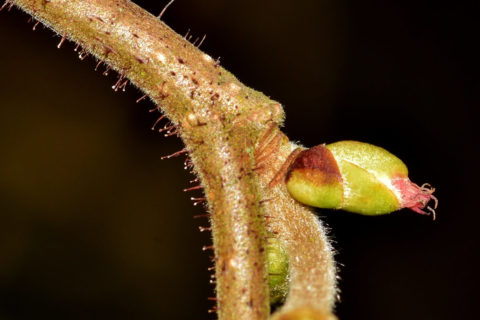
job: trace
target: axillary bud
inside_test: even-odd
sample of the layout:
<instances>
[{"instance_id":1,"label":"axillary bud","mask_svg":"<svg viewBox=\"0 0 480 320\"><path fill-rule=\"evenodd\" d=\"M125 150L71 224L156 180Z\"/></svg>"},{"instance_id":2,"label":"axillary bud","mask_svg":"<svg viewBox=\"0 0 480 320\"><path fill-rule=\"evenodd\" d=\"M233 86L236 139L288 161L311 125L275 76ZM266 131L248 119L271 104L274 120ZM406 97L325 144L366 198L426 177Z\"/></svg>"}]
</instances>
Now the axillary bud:
<instances>
[{"instance_id":1,"label":"axillary bud","mask_svg":"<svg viewBox=\"0 0 480 320\"><path fill-rule=\"evenodd\" d=\"M437 199L431 194L435 191L427 184L420 187L409 180L407 167L400 159L384 149L370 144L354 141L342 141L327 145L319 145L303 151L294 159L287 171L286 178L286 186L293 198L304 204L321 208L341 209L352 212L367 215L379 215L393 212L402 208L407 208L422 214L432 214L435 219L435 210L427 206L429 201L434 199L436 209Z\"/></svg>"}]
</instances>

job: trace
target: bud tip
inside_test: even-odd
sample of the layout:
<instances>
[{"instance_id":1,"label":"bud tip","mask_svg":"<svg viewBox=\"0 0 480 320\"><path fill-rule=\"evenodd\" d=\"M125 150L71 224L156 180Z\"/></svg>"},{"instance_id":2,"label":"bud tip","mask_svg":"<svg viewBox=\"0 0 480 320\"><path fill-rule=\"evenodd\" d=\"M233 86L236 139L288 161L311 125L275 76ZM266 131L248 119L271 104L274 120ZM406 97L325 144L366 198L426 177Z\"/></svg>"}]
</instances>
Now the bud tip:
<instances>
[{"instance_id":1,"label":"bud tip","mask_svg":"<svg viewBox=\"0 0 480 320\"><path fill-rule=\"evenodd\" d=\"M438 200L433 194L435 190L430 184L426 183L420 186L412 182L407 178L397 178L392 181L393 184L397 189L400 193L402 198L401 203L402 207L410 209L418 213L425 215L432 215L434 221L436 219L436 215L435 210L438 205ZM433 199L434 203L433 208L426 205ZM426 209L427 211L422 210Z\"/></svg>"}]
</instances>

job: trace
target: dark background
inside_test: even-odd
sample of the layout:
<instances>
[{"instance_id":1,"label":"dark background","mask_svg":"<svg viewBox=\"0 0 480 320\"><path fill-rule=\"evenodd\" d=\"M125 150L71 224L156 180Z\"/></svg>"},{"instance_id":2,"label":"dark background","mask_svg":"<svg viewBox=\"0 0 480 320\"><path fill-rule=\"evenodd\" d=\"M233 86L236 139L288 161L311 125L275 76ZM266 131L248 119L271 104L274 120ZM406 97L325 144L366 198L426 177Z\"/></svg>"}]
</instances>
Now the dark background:
<instances>
[{"instance_id":1,"label":"dark background","mask_svg":"<svg viewBox=\"0 0 480 320\"><path fill-rule=\"evenodd\" d=\"M291 138L308 146L345 139L361 140L387 148L408 164L413 182L431 182L440 201L436 220L407 211L380 217L367 217L341 212L321 211L322 220L329 225L340 268L342 299L337 308L340 319L473 319L478 306L478 165L478 118L473 114L478 105L479 75L472 70L480 53L477 49L479 1L436 2L424 1L349 1L345 0L265 1L176 0L163 19L182 35L190 28L194 37L208 35L202 49L214 57L221 56L222 65L246 83L284 104L287 116L285 130ZM165 138L148 130L156 116L148 113L149 103L134 104L140 93L132 87L116 95L110 88L116 76L104 77L93 69L95 64L91 57L80 63L70 42L60 50L56 48L59 38L41 26L33 33L27 15L14 10L0 14L0 319L211 319L207 297L213 295L207 271L209 260L200 247L210 243L209 235L198 233L198 226L207 224L191 218L203 211L192 206L182 190L192 177L183 170L183 159L160 161L160 157L182 148L179 138ZM156 15L168 1L136 1Z\"/></svg>"}]
</instances>

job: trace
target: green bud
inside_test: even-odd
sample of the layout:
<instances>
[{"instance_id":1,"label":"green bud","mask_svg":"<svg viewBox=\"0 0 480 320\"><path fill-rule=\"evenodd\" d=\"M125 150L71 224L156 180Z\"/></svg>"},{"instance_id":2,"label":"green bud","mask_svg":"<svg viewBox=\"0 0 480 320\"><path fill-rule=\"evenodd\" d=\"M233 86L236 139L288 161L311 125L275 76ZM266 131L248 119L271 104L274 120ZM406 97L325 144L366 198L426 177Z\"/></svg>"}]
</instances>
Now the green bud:
<instances>
[{"instance_id":1,"label":"green bud","mask_svg":"<svg viewBox=\"0 0 480 320\"><path fill-rule=\"evenodd\" d=\"M420 187L408 180L408 169L402 161L384 149L370 144L353 141L342 141L328 145L319 145L300 152L288 169L286 177L287 189L296 200L305 204L321 208L334 208L367 215L377 215L389 213L405 207L422 214L435 213L432 208L428 207L429 213L422 210L432 198L435 202L435 208L437 200L432 194L435 190L427 185Z\"/></svg>"},{"instance_id":2,"label":"green bud","mask_svg":"<svg viewBox=\"0 0 480 320\"><path fill-rule=\"evenodd\" d=\"M270 299L271 304L279 303L284 301L288 292L288 283L289 263L286 251L279 240L275 238L269 238L267 242L267 258L269 279Z\"/></svg>"}]
</instances>

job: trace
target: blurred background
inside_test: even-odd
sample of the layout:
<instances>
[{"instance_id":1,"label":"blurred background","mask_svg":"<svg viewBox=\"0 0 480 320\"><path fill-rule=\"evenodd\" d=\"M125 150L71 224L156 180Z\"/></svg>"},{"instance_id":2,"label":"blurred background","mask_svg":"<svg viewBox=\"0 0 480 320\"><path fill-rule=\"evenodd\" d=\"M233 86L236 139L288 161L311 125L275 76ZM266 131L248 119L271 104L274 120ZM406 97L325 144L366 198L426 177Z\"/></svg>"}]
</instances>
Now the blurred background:
<instances>
[{"instance_id":1,"label":"blurred background","mask_svg":"<svg viewBox=\"0 0 480 320\"><path fill-rule=\"evenodd\" d=\"M214 57L221 57L222 65L250 86L284 104L287 116L285 131L291 138L309 146L346 139L360 140L382 146L403 159L409 167L412 180L420 184L427 181L437 188L436 196L441 200L436 220L405 211L382 217L367 217L341 212L319 211L320 218L330 227L339 266L341 298L336 311L340 319L473 319L478 302L478 164L478 119L475 115L478 104L479 78L472 66L478 59L478 1L437 2L421 1L275 0L209 1L177 0L168 10L163 19L175 30L184 35L189 28L194 37L208 36L201 49ZM160 161L160 157L183 148L179 138L166 138L149 130L156 116L148 113L150 102L134 103L141 93L129 86L126 93L114 93L111 89L117 75L106 77L94 71L94 59L78 60L72 42L57 50L58 37L41 26L34 33L26 15L14 9L0 15L0 320L34 319L210 319L208 297L213 295L208 273L209 259L200 247L210 244L210 235L197 232L206 222L191 218L202 210L191 205L188 195L181 191L193 177L183 170L183 158ZM135 2L156 16L169 0Z\"/></svg>"}]
</instances>

